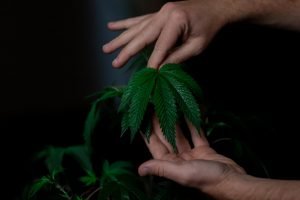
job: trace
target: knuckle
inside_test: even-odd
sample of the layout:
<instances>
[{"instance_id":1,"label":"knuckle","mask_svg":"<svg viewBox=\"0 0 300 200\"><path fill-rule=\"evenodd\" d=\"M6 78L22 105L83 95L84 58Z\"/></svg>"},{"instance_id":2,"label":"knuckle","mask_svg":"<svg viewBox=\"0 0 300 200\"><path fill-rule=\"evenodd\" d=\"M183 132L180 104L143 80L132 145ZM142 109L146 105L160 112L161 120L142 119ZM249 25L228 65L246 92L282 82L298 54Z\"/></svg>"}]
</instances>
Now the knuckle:
<instances>
[{"instance_id":1,"label":"knuckle","mask_svg":"<svg viewBox=\"0 0 300 200\"><path fill-rule=\"evenodd\" d=\"M158 168L157 166L156 173L159 177L164 177L165 175L165 171L163 167L159 166Z\"/></svg>"},{"instance_id":2,"label":"knuckle","mask_svg":"<svg viewBox=\"0 0 300 200\"><path fill-rule=\"evenodd\" d=\"M169 12L176 8L177 7L176 3L172 2L168 2L162 6L161 11L164 12Z\"/></svg>"},{"instance_id":3,"label":"knuckle","mask_svg":"<svg viewBox=\"0 0 300 200\"><path fill-rule=\"evenodd\" d=\"M174 9L170 15L170 20L171 20L178 23L182 23L187 21L187 14L185 10L184 12L184 10L180 8L175 8L177 9Z\"/></svg>"}]
</instances>

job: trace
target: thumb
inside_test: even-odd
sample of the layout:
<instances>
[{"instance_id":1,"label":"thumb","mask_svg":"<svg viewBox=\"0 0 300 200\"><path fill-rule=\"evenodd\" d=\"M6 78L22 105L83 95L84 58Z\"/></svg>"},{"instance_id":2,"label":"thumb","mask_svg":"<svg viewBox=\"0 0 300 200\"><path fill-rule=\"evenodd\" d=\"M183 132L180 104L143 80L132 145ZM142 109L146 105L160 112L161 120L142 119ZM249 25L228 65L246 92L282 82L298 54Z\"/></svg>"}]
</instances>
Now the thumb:
<instances>
[{"instance_id":1,"label":"thumb","mask_svg":"<svg viewBox=\"0 0 300 200\"><path fill-rule=\"evenodd\" d=\"M178 182L182 182L180 181L183 177L183 174L179 172L182 171L182 164L178 163L175 164L175 163L169 161L157 160L151 160L146 162L141 165L140 166L138 170L140 176L153 175L167 178L168 179Z\"/></svg>"}]
</instances>

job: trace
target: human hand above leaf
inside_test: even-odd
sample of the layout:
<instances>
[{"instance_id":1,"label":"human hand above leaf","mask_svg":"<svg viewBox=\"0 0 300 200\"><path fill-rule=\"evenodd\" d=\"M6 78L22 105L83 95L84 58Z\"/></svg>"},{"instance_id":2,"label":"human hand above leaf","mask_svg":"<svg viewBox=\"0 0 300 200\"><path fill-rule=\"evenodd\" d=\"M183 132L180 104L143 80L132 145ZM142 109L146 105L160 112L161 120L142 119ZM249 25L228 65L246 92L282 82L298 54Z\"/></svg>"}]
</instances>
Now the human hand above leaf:
<instances>
[{"instance_id":1,"label":"human hand above leaf","mask_svg":"<svg viewBox=\"0 0 300 200\"><path fill-rule=\"evenodd\" d=\"M123 48L113 63L113 67L122 67L129 59L151 43L155 43L154 50L148 62L149 67L157 68L164 63L180 63L191 57L201 53L219 29L227 22L230 15L231 7L231 3L226 1L215 1L207 0L203 1L195 0L188 0L190 1L170 2L166 4L156 13L109 23L108 28L112 30L125 30L122 34L103 46L104 53L110 53L119 48Z\"/></svg>"}]
</instances>

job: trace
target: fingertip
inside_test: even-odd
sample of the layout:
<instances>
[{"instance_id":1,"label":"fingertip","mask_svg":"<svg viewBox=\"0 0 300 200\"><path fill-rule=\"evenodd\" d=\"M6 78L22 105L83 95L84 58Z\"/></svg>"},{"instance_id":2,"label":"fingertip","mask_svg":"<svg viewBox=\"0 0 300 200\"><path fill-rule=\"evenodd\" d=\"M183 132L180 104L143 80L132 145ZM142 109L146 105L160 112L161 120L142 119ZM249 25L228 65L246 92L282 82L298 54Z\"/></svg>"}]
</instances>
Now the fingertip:
<instances>
[{"instance_id":1,"label":"fingertip","mask_svg":"<svg viewBox=\"0 0 300 200\"><path fill-rule=\"evenodd\" d=\"M148 175L148 174L150 170L149 168L142 165L138 168L138 172L140 176L144 176Z\"/></svg>"},{"instance_id":2,"label":"fingertip","mask_svg":"<svg viewBox=\"0 0 300 200\"><path fill-rule=\"evenodd\" d=\"M118 58L115 58L112 63L112 66L115 68L120 68L121 66L121 64Z\"/></svg>"},{"instance_id":3,"label":"fingertip","mask_svg":"<svg viewBox=\"0 0 300 200\"><path fill-rule=\"evenodd\" d=\"M107 26L109 29L113 29L115 23L113 22L109 22L108 21Z\"/></svg>"},{"instance_id":4,"label":"fingertip","mask_svg":"<svg viewBox=\"0 0 300 200\"><path fill-rule=\"evenodd\" d=\"M146 65L150 68L155 69L159 69L159 65L154 63L154 62L149 60L148 64Z\"/></svg>"},{"instance_id":5,"label":"fingertip","mask_svg":"<svg viewBox=\"0 0 300 200\"><path fill-rule=\"evenodd\" d=\"M106 44L102 46L102 51L105 53L109 53L109 48L107 44Z\"/></svg>"}]
</instances>

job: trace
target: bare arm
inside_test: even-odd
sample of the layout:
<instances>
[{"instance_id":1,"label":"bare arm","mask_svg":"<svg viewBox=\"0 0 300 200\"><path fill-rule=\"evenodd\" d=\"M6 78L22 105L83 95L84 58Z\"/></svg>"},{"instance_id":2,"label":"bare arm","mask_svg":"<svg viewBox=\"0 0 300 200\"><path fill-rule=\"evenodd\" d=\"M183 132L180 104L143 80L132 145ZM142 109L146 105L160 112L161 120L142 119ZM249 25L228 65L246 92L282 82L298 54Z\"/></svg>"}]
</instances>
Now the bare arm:
<instances>
[{"instance_id":1,"label":"bare arm","mask_svg":"<svg viewBox=\"0 0 300 200\"><path fill-rule=\"evenodd\" d=\"M300 31L300 0L247 0L249 1L241 0L231 0L233 7L236 12L233 16L232 21L237 21L245 19L248 19L258 24L274 26L286 28Z\"/></svg>"},{"instance_id":2,"label":"bare arm","mask_svg":"<svg viewBox=\"0 0 300 200\"><path fill-rule=\"evenodd\" d=\"M248 175L240 175L238 176L234 175L224 180L224 182L219 185L215 188L203 189L203 191L209 194L213 197L217 199L224 200L298 200L300 196L300 181L286 180L279 180L259 178Z\"/></svg>"}]
</instances>

